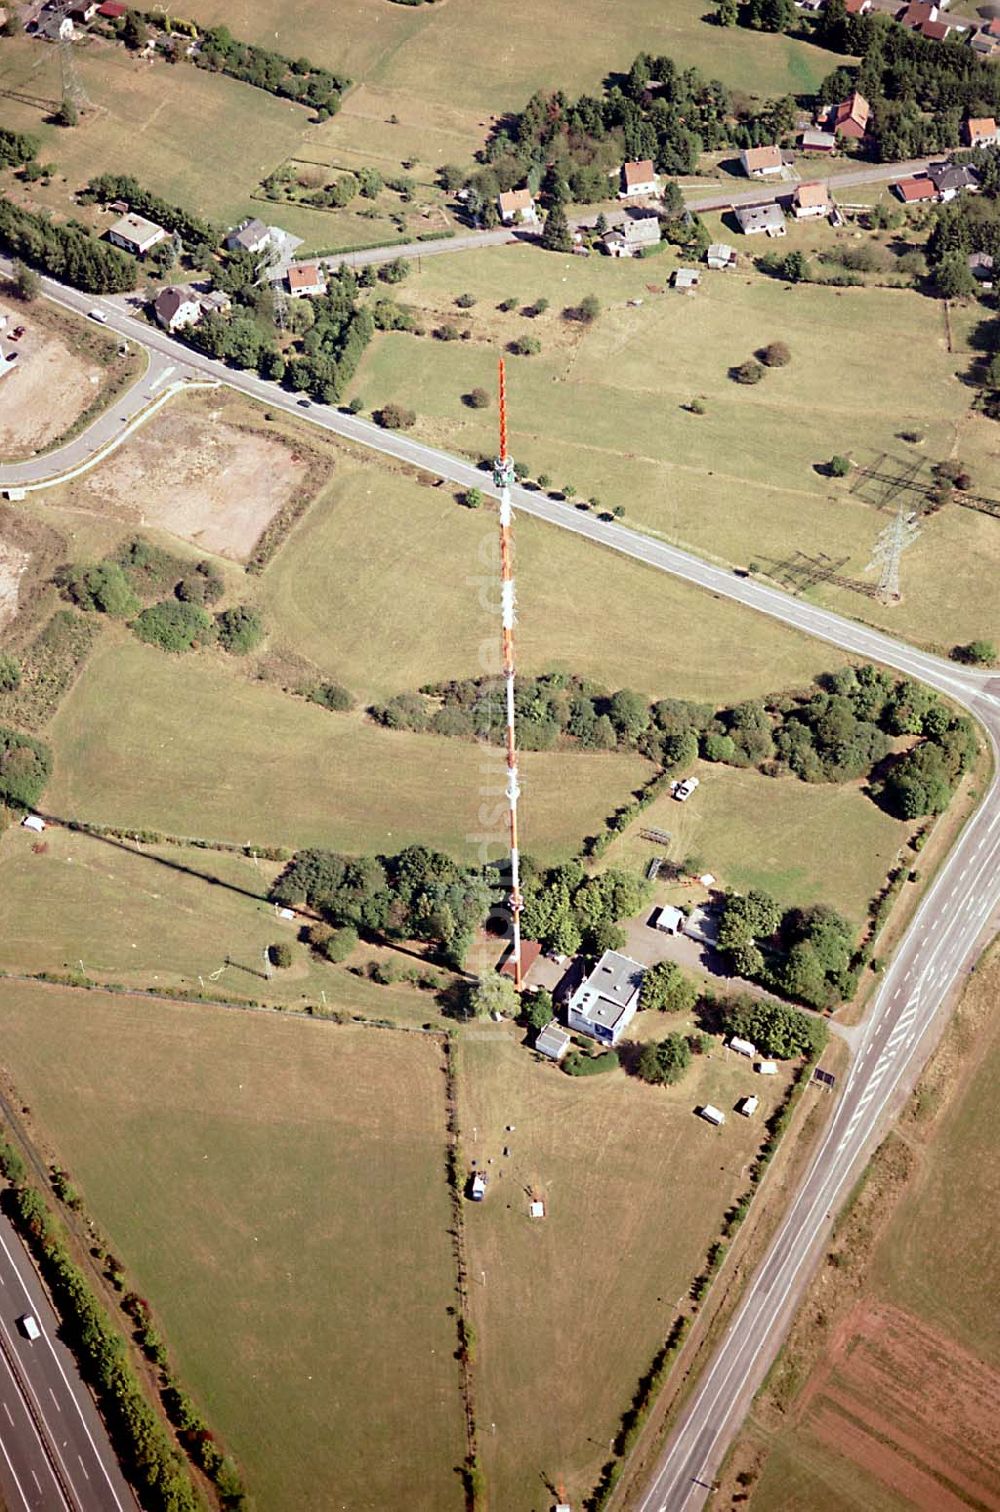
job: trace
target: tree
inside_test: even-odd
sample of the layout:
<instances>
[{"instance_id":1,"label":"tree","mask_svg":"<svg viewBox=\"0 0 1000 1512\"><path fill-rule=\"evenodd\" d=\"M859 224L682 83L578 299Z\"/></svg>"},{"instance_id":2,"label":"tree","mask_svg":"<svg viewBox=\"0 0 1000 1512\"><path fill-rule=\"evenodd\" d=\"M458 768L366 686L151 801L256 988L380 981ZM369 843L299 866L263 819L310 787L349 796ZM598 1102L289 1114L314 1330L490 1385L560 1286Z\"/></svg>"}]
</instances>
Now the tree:
<instances>
[{"instance_id":1,"label":"tree","mask_svg":"<svg viewBox=\"0 0 1000 1512\"><path fill-rule=\"evenodd\" d=\"M263 622L256 611L246 606L240 606L227 609L215 616L215 621L218 641L222 648L234 655L244 655L256 648L264 637Z\"/></svg>"},{"instance_id":2,"label":"tree","mask_svg":"<svg viewBox=\"0 0 1000 1512\"><path fill-rule=\"evenodd\" d=\"M791 353L787 344L782 341L774 341L761 350L758 355L761 362L768 367L783 367L791 361Z\"/></svg>"},{"instance_id":3,"label":"tree","mask_svg":"<svg viewBox=\"0 0 1000 1512\"><path fill-rule=\"evenodd\" d=\"M824 1022L810 1017L794 1007L771 1000L742 997L725 1004L720 1018L725 1034L750 1040L765 1056L786 1059L802 1054L818 1053L828 1041L828 1031Z\"/></svg>"},{"instance_id":4,"label":"tree","mask_svg":"<svg viewBox=\"0 0 1000 1512\"><path fill-rule=\"evenodd\" d=\"M51 754L46 746L31 737L9 728L0 726L0 801L16 807L31 808L38 803L51 772Z\"/></svg>"},{"instance_id":5,"label":"tree","mask_svg":"<svg viewBox=\"0 0 1000 1512\"><path fill-rule=\"evenodd\" d=\"M731 375L735 381L743 385L754 385L760 382L764 375L765 369L756 359L747 359L737 367L731 370Z\"/></svg>"},{"instance_id":6,"label":"tree","mask_svg":"<svg viewBox=\"0 0 1000 1512\"><path fill-rule=\"evenodd\" d=\"M951 652L951 659L967 664L988 666L995 664L998 658L997 644L990 640L981 639L962 645L956 645Z\"/></svg>"},{"instance_id":7,"label":"tree","mask_svg":"<svg viewBox=\"0 0 1000 1512\"><path fill-rule=\"evenodd\" d=\"M16 297L26 303L33 302L40 292L41 282L39 275L31 268L18 258L13 265L13 289Z\"/></svg>"},{"instance_id":8,"label":"tree","mask_svg":"<svg viewBox=\"0 0 1000 1512\"><path fill-rule=\"evenodd\" d=\"M831 459L828 465L830 475L836 477L841 478L847 476L851 469L851 464L848 458L839 454L835 454Z\"/></svg>"},{"instance_id":9,"label":"tree","mask_svg":"<svg viewBox=\"0 0 1000 1512\"><path fill-rule=\"evenodd\" d=\"M379 269L378 278L383 282L389 284L396 284L402 282L409 274L411 270L411 264L402 258L397 258L385 264Z\"/></svg>"},{"instance_id":10,"label":"tree","mask_svg":"<svg viewBox=\"0 0 1000 1512\"><path fill-rule=\"evenodd\" d=\"M129 9L126 14L123 23L121 33L122 41L129 50L139 50L146 44L149 34L147 26L138 11Z\"/></svg>"},{"instance_id":11,"label":"tree","mask_svg":"<svg viewBox=\"0 0 1000 1512\"><path fill-rule=\"evenodd\" d=\"M630 689L625 688L618 691L611 698L607 712L613 726L622 739L632 742L647 729L650 723L650 711L648 701L644 696Z\"/></svg>"},{"instance_id":12,"label":"tree","mask_svg":"<svg viewBox=\"0 0 1000 1512\"><path fill-rule=\"evenodd\" d=\"M716 24L725 27L731 27L736 25L739 17L739 7L738 0L716 0L715 15Z\"/></svg>"},{"instance_id":13,"label":"tree","mask_svg":"<svg viewBox=\"0 0 1000 1512\"><path fill-rule=\"evenodd\" d=\"M788 31L795 24L796 14L793 0L747 0L744 10L745 21L752 29L775 33Z\"/></svg>"},{"instance_id":14,"label":"tree","mask_svg":"<svg viewBox=\"0 0 1000 1512\"><path fill-rule=\"evenodd\" d=\"M481 409L488 407L490 401L489 396L486 390L480 387L476 387L471 390L467 396L467 402L470 408Z\"/></svg>"},{"instance_id":15,"label":"tree","mask_svg":"<svg viewBox=\"0 0 1000 1512\"><path fill-rule=\"evenodd\" d=\"M693 1056L686 1037L678 1033L672 1033L658 1043L647 1044L640 1055L637 1068L640 1077L650 1083L662 1085L673 1085L679 1081L690 1064Z\"/></svg>"},{"instance_id":16,"label":"tree","mask_svg":"<svg viewBox=\"0 0 1000 1512\"><path fill-rule=\"evenodd\" d=\"M520 1010L521 1000L512 982L497 972L491 972L479 978L469 993L469 1005L473 1015L478 1018L489 1018L498 1013L505 1018L516 1018Z\"/></svg>"},{"instance_id":17,"label":"tree","mask_svg":"<svg viewBox=\"0 0 1000 1512\"><path fill-rule=\"evenodd\" d=\"M483 495L481 490L473 486L465 491L463 497L463 501L468 508L475 509L481 507L483 500Z\"/></svg>"},{"instance_id":18,"label":"tree","mask_svg":"<svg viewBox=\"0 0 1000 1512\"><path fill-rule=\"evenodd\" d=\"M510 349L515 355L530 356L539 354L541 350L541 343L537 338L530 336L523 336L511 343Z\"/></svg>"},{"instance_id":19,"label":"tree","mask_svg":"<svg viewBox=\"0 0 1000 1512\"><path fill-rule=\"evenodd\" d=\"M137 613L142 605L133 591L120 564L116 562L102 562L93 566L69 569L58 579L63 590L72 601L82 608L102 612L118 618L128 618Z\"/></svg>"},{"instance_id":20,"label":"tree","mask_svg":"<svg viewBox=\"0 0 1000 1512\"><path fill-rule=\"evenodd\" d=\"M526 994L523 1000L523 1017L529 1027L537 1033L544 1029L553 1019L554 1015L552 995L546 990L542 989L537 992Z\"/></svg>"},{"instance_id":21,"label":"tree","mask_svg":"<svg viewBox=\"0 0 1000 1512\"><path fill-rule=\"evenodd\" d=\"M670 961L661 961L647 970L643 977L640 992L640 1007L644 1010L658 1010L671 1013L691 1013L698 996L697 988L684 974L678 965Z\"/></svg>"},{"instance_id":22,"label":"tree","mask_svg":"<svg viewBox=\"0 0 1000 1512\"><path fill-rule=\"evenodd\" d=\"M158 603L142 611L134 621L132 627L136 635L142 640L174 653L187 651L209 639L212 622L199 606L172 600Z\"/></svg>"},{"instance_id":23,"label":"tree","mask_svg":"<svg viewBox=\"0 0 1000 1512\"><path fill-rule=\"evenodd\" d=\"M268 957L272 965L279 968L286 969L292 965L293 954L291 945L285 942L271 944L268 948Z\"/></svg>"},{"instance_id":24,"label":"tree","mask_svg":"<svg viewBox=\"0 0 1000 1512\"><path fill-rule=\"evenodd\" d=\"M21 678L21 671L20 666L16 659L7 653L0 652L0 692L11 692L19 685Z\"/></svg>"},{"instance_id":25,"label":"tree","mask_svg":"<svg viewBox=\"0 0 1000 1512\"><path fill-rule=\"evenodd\" d=\"M974 297L978 288L975 278L969 269L966 257L962 252L954 252L946 255L938 264L934 273L934 279L937 290L941 297L948 299L962 299Z\"/></svg>"},{"instance_id":26,"label":"tree","mask_svg":"<svg viewBox=\"0 0 1000 1512\"><path fill-rule=\"evenodd\" d=\"M396 403L388 403L375 413L374 417L377 424L384 428L391 429L409 429L416 423L416 415L414 411Z\"/></svg>"},{"instance_id":27,"label":"tree","mask_svg":"<svg viewBox=\"0 0 1000 1512\"><path fill-rule=\"evenodd\" d=\"M592 324L597 318L601 311L600 301L595 295L589 294L582 299L577 309L577 319L586 324Z\"/></svg>"},{"instance_id":28,"label":"tree","mask_svg":"<svg viewBox=\"0 0 1000 1512\"><path fill-rule=\"evenodd\" d=\"M573 250L573 240L563 204L559 200L552 206L546 218L540 244L547 250L565 253Z\"/></svg>"},{"instance_id":29,"label":"tree","mask_svg":"<svg viewBox=\"0 0 1000 1512\"><path fill-rule=\"evenodd\" d=\"M357 946L359 938L356 928L349 926L344 926L337 929L331 929L327 926L327 933L321 947L321 953L330 961L336 964L341 963L348 958Z\"/></svg>"}]
</instances>

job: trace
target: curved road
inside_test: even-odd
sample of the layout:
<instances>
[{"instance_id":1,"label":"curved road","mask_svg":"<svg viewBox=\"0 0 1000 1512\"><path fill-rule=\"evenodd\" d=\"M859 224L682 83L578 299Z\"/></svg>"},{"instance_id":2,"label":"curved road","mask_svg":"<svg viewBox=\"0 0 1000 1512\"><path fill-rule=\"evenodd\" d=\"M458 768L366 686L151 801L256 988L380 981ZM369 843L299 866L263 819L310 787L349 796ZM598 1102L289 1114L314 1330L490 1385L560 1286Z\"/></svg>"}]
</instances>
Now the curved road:
<instances>
[{"instance_id":1,"label":"curved road","mask_svg":"<svg viewBox=\"0 0 1000 1512\"><path fill-rule=\"evenodd\" d=\"M616 523L604 521L520 487L513 502L523 512L739 603L860 657L876 660L929 684L973 713L988 733L995 767L987 792L925 896L866 1015L849 1075L841 1091L830 1127L765 1258L752 1280L726 1335L690 1397L640 1506L643 1512L689 1512L704 1501L716 1469L779 1348L837 1209L916 1077L943 1026L947 1001L995 925L1000 893L1000 677L951 663L831 612L721 568ZM325 429L463 486L494 492L489 478L462 460L329 407L301 402L269 383L190 352L130 314L121 299L95 300L45 280L46 293L72 309L104 309L108 325L176 363L178 375L213 379ZM64 453L0 468L0 487L40 485L62 461ZM130 414L135 416L149 398L140 394ZM88 443L93 427L65 451Z\"/></svg>"}]
</instances>

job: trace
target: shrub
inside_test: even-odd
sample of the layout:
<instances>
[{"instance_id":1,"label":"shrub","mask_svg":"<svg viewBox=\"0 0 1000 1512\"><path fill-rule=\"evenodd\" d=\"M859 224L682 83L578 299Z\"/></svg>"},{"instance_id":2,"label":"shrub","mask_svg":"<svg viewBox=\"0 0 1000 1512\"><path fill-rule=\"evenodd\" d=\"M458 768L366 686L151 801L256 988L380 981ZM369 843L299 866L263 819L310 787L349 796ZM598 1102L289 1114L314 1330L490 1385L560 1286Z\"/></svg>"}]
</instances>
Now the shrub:
<instances>
[{"instance_id":1,"label":"shrub","mask_svg":"<svg viewBox=\"0 0 1000 1512\"><path fill-rule=\"evenodd\" d=\"M38 740L9 728L0 725L0 801L24 808L34 807L40 798L51 772L51 755L47 747Z\"/></svg>"},{"instance_id":2,"label":"shrub","mask_svg":"<svg viewBox=\"0 0 1000 1512\"><path fill-rule=\"evenodd\" d=\"M65 594L81 608L106 613L114 617L127 618L137 613L140 607L140 601L133 592L121 566L115 562L102 562L92 566L70 568L56 577Z\"/></svg>"},{"instance_id":3,"label":"shrub","mask_svg":"<svg viewBox=\"0 0 1000 1512\"><path fill-rule=\"evenodd\" d=\"M998 658L998 653L996 643L985 639L980 639L963 645L956 645L951 652L951 658L956 661L971 665L981 665L986 666L995 664Z\"/></svg>"},{"instance_id":4,"label":"shrub","mask_svg":"<svg viewBox=\"0 0 1000 1512\"><path fill-rule=\"evenodd\" d=\"M706 407L704 403L701 399L696 397L689 402L687 406L688 412L699 416L706 414Z\"/></svg>"},{"instance_id":5,"label":"shrub","mask_svg":"<svg viewBox=\"0 0 1000 1512\"><path fill-rule=\"evenodd\" d=\"M12 691L19 685L21 678L21 671L20 666L16 659L9 654L0 652L0 692L7 692Z\"/></svg>"},{"instance_id":6,"label":"shrub","mask_svg":"<svg viewBox=\"0 0 1000 1512\"><path fill-rule=\"evenodd\" d=\"M472 487L465 491L463 497L463 501L468 508L477 509L482 505L483 499L482 491L476 487Z\"/></svg>"},{"instance_id":7,"label":"shrub","mask_svg":"<svg viewBox=\"0 0 1000 1512\"><path fill-rule=\"evenodd\" d=\"M760 361L768 367L781 367L787 365L791 359L791 353L787 344L781 341L776 341L769 344L758 353Z\"/></svg>"},{"instance_id":8,"label":"shrub","mask_svg":"<svg viewBox=\"0 0 1000 1512\"><path fill-rule=\"evenodd\" d=\"M475 387L468 395L466 401L469 407L476 409L480 409L488 407L490 401L487 391L480 387Z\"/></svg>"},{"instance_id":9,"label":"shrub","mask_svg":"<svg viewBox=\"0 0 1000 1512\"><path fill-rule=\"evenodd\" d=\"M268 958L273 966L284 969L292 966L293 954L291 945L286 942L272 943L268 948Z\"/></svg>"},{"instance_id":10,"label":"shrub","mask_svg":"<svg viewBox=\"0 0 1000 1512\"><path fill-rule=\"evenodd\" d=\"M539 354L541 350L541 344L538 339L530 336L524 336L511 343L510 349L515 355L530 356Z\"/></svg>"},{"instance_id":11,"label":"shrub","mask_svg":"<svg viewBox=\"0 0 1000 1512\"><path fill-rule=\"evenodd\" d=\"M349 926L345 926L337 929L330 930L322 946L322 953L331 962L340 963L347 959L357 946L359 938L357 930Z\"/></svg>"},{"instance_id":12,"label":"shrub","mask_svg":"<svg viewBox=\"0 0 1000 1512\"><path fill-rule=\"evenodd\" d=\"M385 704L372 706L370 712L376 721L391 729L406 729L418 731L426 728L429 716L429 707L426 698L419 694L401 693L388 700Z\"/></svg>"},{"instance_id":13,"label":"shrub","mask_svg":"<svg viewBox=\"0 0 1000 1512\"><path fill-rule=\"evenodd\" d=\"M378 278L383 282L389 284L395 284L403 281L408 275L411 270L411 265L403 258L396 259L382 266L379 271Z\"/></svg>"},{"instance_id":14,"label":"shrub","mask_svg":"<svg viewBox=\"0 0 1000 1512\"><path fill-rule=\"evenodd\" d=\"M374 417L377 424L384 428L397 430L412 428L416 421L416 415L414 411L396 403L388 403L375 413Z\"/></svg>"},{"instance_id":15,"label":"shrub","mask_svg":"<svg viewBox=\"0 0 1000 1512\"><path fill-rule=\"evenodd\" d=\"M745 385L754 385L760 382L764 375L765 370L761 363L754 359L747 359L737 367L731 370L731 375L736 382Z\"/></svg>"},{"instance_id":16,"label":"shrub","mask_svg":"<svg viewBox=\"0 0 1000 1512\"><path fill-rule=\"evenodd\" d=\"M518 302L516 298L509 297L501 301L497 307L500 312L509 313L516 309Z\"/></svg>"},{"instance_id":17,"label":"shrub","mask_svg":"<svg viewBox=\"0 0 1000 1512\"><path fill-rule=\"evenodd\" d=\"M215 616L215 622L218 641L224 650L234 655L244 655L256 648L264 637L264 626L256 611L245 606L238 606L223 611Z\"/></svg>"},{"instance_id":18,"label":"shrub","mask_svg":"<svg viewBox=\"0 0 1000 1512\"><path fill-rule=\"evenodd\" d=\"M340 684L329 682L314 684L307 692L305 696L311 701L331 711L345 712L351 709L354 703L353 697L349 691Z\"/></svg>"},{"instance_id":19,"label":"shrub","mask_svg":"<svg viewBox=\"0 0 1000 1512\"><path fill-rule=\"evenodd\" d=\"M456 298L455 303L458 308L465 309L471 309L476 303L476 297L470 293L466 292Z\"/></svg>"},{"instance_id":20,"label":"shrub","mask_svg":"<svg viewBox=\"0 0 1000 1512\"><path fill-rule=\"evenodd\" d=\"M593 1076L617 1069L620 1063L617 1052L612 1049L596 1056L572 1051L563 1059L562 1069L568 1076Z\"/></svg>"},{"instance_id":21,"label":"shrub","mask_svg":"<svg viewBox=\"0 0 1000 1512\"><path fill-rule=\"evenodd\" d=\"M847 476L851 469L851 464L848 458L839 454L835 454L831 459L829 463L829 471L831 476L838 477L843 477Z\"/></svg>"},{"instance_id":22,"label":"shrub","mask_svg":"<svg viewBox=\"0 0 1000 1512\"><path fill-rule=\"evenodd\" d=\"M175 600L163 601L143 610L133 622L132 627L136 635L143 641L174 653L188 651L210 640L212 622L200 607Z\"/></svg>"},{"instance_id":23,"label":"shrub","mask_svg":"<svg viewBox=\"0 0 1000 1512\"><path fill-rule=\"evenodd\" d=\"M185 573L176 584L175 593L180 600L205 606L217 602L223 595L225 587L224 580L209 561L203 560L196 564L194 569Z\"/></svg>"},{"instance_id":24,"label":"shrub","mask_svg":"<svg viewBox=\"0 0 1000 1512\"><path fill-rule=\"evenodd\" d=\"M548 310L550 302L547 297L540 297L528 308L526 312L530 317L534 318L543 314Z\"/></svg>"}]
</instances>

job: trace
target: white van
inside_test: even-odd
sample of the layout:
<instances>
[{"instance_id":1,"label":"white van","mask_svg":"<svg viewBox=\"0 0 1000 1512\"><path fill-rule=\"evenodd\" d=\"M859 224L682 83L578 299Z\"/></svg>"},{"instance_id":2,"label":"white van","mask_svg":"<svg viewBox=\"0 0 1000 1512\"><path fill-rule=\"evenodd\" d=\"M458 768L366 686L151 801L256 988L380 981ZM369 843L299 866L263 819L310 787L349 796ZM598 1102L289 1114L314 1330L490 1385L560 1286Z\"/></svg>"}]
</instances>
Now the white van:
<instances>
[{"instance_id":1,"label":"white van","mask_svg":"<svg viewBox=\"0 0 1000 1512\"><path fill-rule=\"evenodd\" d=\"M30 1313L26 1313L18 1319L18 1325L21 1330L27 1339L32 1342L41 1337L41 1331L39 1325L34 1315Z\"/></svg>"},{"instance_id":2,"label":"white van","mask_svg":"<svg viewBox=\"0 0 1000 1512\"><path fill-rule=\"evenodd\" d=\"M88 318L102 324L107 324L107 317L105 313L99 309L94 308L88 311Z\"/></svg>"}]
</instances>

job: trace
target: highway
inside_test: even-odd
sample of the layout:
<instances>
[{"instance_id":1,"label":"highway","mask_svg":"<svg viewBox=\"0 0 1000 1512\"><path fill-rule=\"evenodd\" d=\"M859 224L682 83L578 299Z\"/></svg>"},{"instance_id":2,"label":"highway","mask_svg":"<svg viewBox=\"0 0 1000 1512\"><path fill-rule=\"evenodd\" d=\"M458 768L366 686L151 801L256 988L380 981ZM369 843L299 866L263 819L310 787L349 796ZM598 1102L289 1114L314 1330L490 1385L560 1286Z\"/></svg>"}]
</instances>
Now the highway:
<instances>
[{"instance_id":1,"label":"highway","mask_svg":"<svg viewBox=\"0 0 1000 1512\"><path fill-rule=\"evenodd\" d=\"M876 660L925 682L972 712L986 731L995 763L989 786L922 902L866 1015L850 1071L838 1094L832 1122L718 1350L695 1388L639 1505L643 1512L687 1512L704 1502L713 1476L780 1344L830 1227L831 1218L915 1080L945 1022L947 1002L995 925L1000 896L1000 783L996 762L1000 732L1000 676L949 662L858 623L655 540L618 523L602 521L532 490L517 488L513 500L519 510L823 640L855 656ZM136 320L120 299L96 300L45 281L45 292L70 308L86 310L97 303L107 314L109 326L175 362L180 374L215 380L335 434L466 487L493 492L491 479L460 459L363 420L315 403L304 409L299 400L264 381L187 351L162 333ZM0 468L0 487L41 485L64 461L62 453ZM136 415L149 398L141 396L131 413Z\"/></svg>"},{"instance_id":2,"label":"highway","mask_svg":"<svg viewBox=\"0 0 1000 1512\"><path fill-rule=\"evenodd\" d=\"M58 1322L14 1228L6 1217L0 1217L0 1491L10 1512L137 1512L136 1501L122 1474L90 1394L80 1378L73 1356L57 1337ZM17 1327L17 1319L30 1311L41 1326L41 1338L30 1342Z\"/></svg>"}]
</instances>

